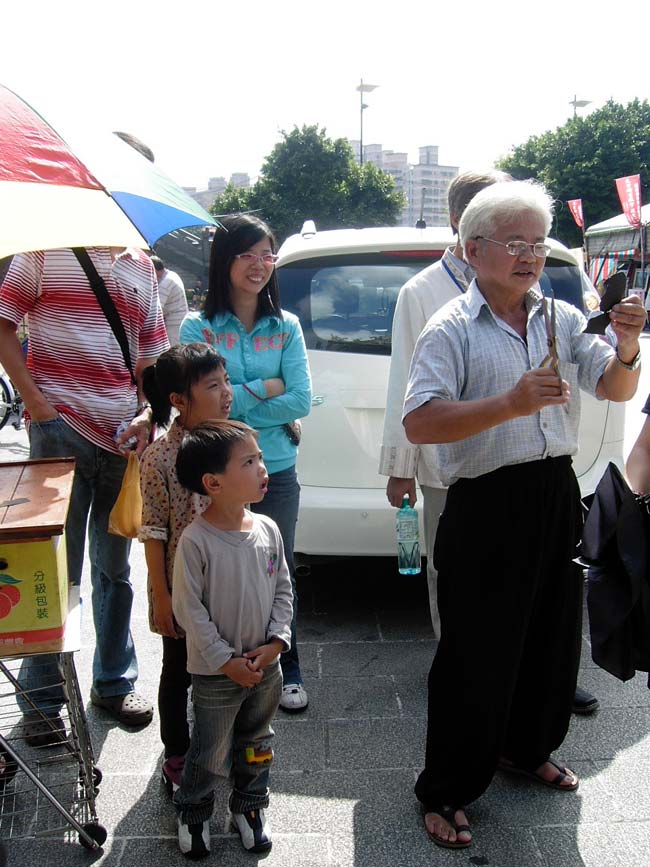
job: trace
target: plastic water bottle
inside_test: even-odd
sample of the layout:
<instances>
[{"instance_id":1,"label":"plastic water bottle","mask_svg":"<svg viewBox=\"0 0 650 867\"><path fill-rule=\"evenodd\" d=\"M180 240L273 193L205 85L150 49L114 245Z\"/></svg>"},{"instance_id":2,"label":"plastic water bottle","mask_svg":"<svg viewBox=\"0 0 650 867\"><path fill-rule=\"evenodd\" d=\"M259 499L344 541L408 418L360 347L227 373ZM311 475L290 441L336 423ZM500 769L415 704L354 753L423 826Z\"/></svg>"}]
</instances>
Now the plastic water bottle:
<instances>
[{"instance_id":1,"label":"plastic water bottle","mask_svg":"<svg viewBox=\"0 0 650 867\"><path fill-rule=\"evenodd\" d=\"M404 494L401 507L397 510L396 527L398 554L398 568L401 575L414 575L421 572L421 559L419 539L419 523L417 511L409 505L409 494Z\"/></svg>"}]
</instances>

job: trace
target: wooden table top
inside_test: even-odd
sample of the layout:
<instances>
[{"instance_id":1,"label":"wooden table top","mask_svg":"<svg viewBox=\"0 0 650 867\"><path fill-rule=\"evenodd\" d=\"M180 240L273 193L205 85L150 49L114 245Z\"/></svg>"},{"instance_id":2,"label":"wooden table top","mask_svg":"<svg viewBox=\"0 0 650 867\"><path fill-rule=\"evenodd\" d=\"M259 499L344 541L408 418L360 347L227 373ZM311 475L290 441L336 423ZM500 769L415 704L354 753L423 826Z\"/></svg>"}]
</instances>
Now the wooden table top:
<instances>
[{"instance_id":1,"label":"wooden table top","mask_svg":"<svg viewBox=\"0 0 650 867\"><path fill-rule=\"evenodd\" d=\"M0 463L0 543L44 539L63 533L72 488L75 462L73 458L40 459L17 462Z\"/></svg>"}]
</instances>

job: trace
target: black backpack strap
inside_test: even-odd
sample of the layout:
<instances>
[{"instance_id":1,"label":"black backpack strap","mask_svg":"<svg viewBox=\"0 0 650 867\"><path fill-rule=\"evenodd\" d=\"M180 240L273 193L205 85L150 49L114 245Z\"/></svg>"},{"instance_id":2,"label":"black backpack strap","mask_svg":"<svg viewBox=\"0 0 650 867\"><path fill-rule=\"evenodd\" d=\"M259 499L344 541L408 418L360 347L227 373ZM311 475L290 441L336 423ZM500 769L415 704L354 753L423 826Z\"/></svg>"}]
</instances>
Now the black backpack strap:
<instances>
[{"instance_id":1,"label":"black backpack strap","mask_svg":"<svg viewBox=\"0 0 650 867\"><path fill-rule=\"evenodd\" d=\"M98 273L86 249L82 248L71 248L87 276L89 283L122 351L125 364L128 370L133 384L138 385L134 373L128 341L124 327L114 303L107 290L104 281Z\"/></svg>"}]
</instances>

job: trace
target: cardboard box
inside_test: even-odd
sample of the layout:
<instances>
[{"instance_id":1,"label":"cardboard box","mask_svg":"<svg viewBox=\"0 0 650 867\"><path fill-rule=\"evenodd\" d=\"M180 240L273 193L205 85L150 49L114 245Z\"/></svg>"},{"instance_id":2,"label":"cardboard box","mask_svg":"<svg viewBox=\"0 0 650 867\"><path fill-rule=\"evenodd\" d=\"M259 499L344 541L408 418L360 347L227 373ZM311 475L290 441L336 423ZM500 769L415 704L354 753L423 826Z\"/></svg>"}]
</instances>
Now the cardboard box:
<instances>
[{"instance_id":1,"label":"cardboard box","mask_svg":"<svg viewBox=\"0 0 650 867\"><path fill-rule=\"evenodd\" d=\"M0 464L0 656L62 651L68 607L68 580L64 530L74 474L74 459L48 459Z\"/></svg>"}]
</instances>

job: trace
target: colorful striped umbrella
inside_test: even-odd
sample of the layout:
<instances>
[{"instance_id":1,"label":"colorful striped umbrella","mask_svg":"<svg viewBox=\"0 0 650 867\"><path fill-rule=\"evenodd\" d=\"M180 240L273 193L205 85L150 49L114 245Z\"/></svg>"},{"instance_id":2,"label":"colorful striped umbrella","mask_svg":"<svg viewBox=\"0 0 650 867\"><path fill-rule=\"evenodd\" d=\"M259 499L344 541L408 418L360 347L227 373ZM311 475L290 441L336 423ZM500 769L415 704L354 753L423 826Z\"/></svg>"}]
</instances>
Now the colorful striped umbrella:
<instances>
[{"instance_id":1,"label":"colorful striped umbrella","mask_svg":"<svg viewBox=\"0 0 650 867\"><path fill-rule=\"evenodd\" d=\"M149 247L169 231L188 226L216 225L215 220L171 179L127 144L113 135L86 137L72 149L37 112L10 90L0 84L0 258L19 252L75 246L126 246Z\"/></svg>"}]
</instances>

